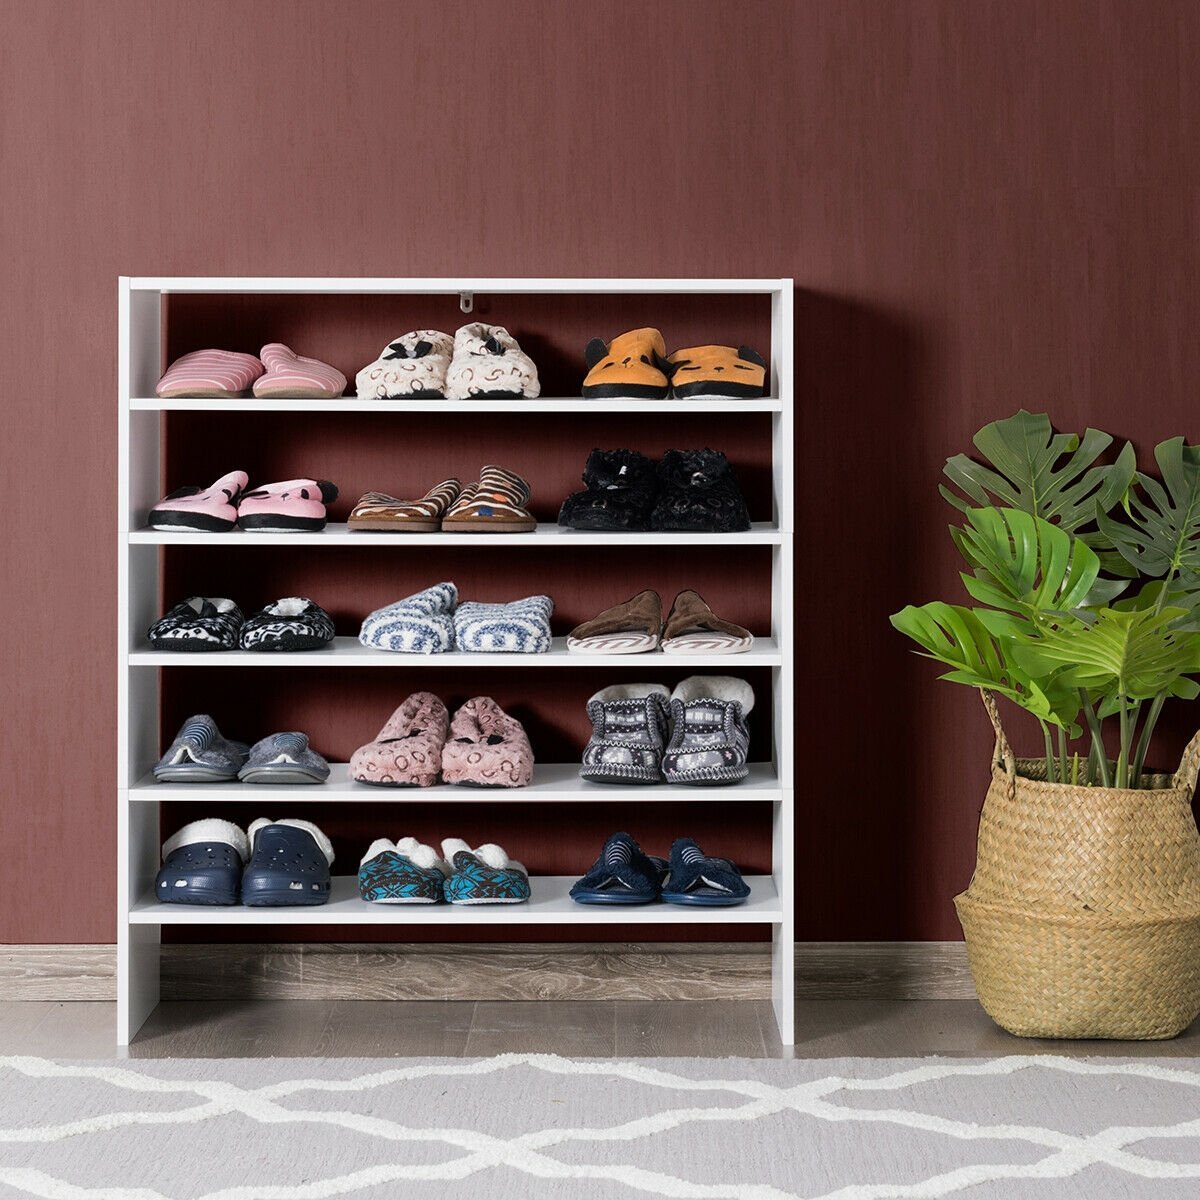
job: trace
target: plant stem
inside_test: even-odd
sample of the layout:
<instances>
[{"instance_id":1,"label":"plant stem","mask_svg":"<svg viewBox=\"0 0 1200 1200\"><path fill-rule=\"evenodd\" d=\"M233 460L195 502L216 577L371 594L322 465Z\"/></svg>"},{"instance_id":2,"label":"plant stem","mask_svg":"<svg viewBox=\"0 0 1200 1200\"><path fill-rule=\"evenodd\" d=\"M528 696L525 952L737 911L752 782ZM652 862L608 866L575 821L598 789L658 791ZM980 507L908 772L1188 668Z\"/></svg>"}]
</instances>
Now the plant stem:
<instances>
[{"instance_id":1,"label":"plant stem","mask_svg":"<svg viewBox=\"0 0 1200 1200\"><path fill-rule=\"evenodd\" d=\"M1046 760L1047 779L1050 783L1057 782L1057 776L1054 751L1049 726L1044 722L1040 722L1043 734Z\"/></svg>"},{"instance_id":2,"label":"plant stem","mask_svg":"<svg viewBox=\"0 0 1200 1200\"><path fill-rule=\"evenodd\" d=\"M1102 736L1100 722L1088 699L1086 689L1080 689L1080 696L1086 723L1088 727L1092 742L1092 752L1100 782L1104 786L1112 786Z\"/></svg>"},{"instance_id":3,"label":"plant stem","mask_svg":"<svg viewBox=\"0 0 1200 1200\"><path fill-rule=\"evenodd\" d=\"M1065 730L1060 726L1056 728L1059 758L1059 778L1061 782L1067 782L1068 770L1067 742Z\"/></svg>"},{"instance_id":4,"label":"plant stem","mask_svg":"<svg viewBox=\"0 0 1200 1200\"><path fill-rule=\"evenodd\" d=\"M1152 701L1141 733L1133 763L1132 782L1134 787L1141 787L1141 777L1153 732L1168 694L1164 692L1155 696Z\"/></svg>"},{"instance_id":5,"label":"plant stem","mask_svg":"<svg viewBox=\"0 0 1200 1200\"><path fill-rule=\"evenodd\" d=\"M1079 768L1080 758L1077 752L1073 756L1072 760L1071 781L1072 786L1078 786L1079 780Z\"/></svg>"},{"instance_id":6,"label":"plant stem","mask_svg":"<svg viewBox=\"0 0 1200 1200\"><path fill-rule=\"evenodd\" d=\"M1116 788L1128 788L1128 776L1132 727L1130 721L1130 714L1126 696L1122 693L1118 693L1119 702L1120 744L1116 772Z\"/></svg>"}]
</instances>

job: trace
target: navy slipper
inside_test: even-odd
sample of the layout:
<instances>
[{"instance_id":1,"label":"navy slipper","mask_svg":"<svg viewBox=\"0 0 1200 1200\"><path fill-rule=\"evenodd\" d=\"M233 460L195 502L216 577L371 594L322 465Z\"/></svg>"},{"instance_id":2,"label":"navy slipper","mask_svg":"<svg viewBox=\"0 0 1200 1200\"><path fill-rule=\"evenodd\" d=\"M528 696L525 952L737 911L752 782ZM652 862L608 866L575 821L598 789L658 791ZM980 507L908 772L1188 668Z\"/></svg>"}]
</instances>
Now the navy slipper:
<instances>
[{"instance_id":1,"label":"navy slipper","mask_svg":"<svg viewBox=\"0 0 1200 1200\"><path fill-rule=\"evenodd\" d=\"M750 889L735 865L728 860L706 856L691 838L680 838L673 843L670 853L670 873L662 891L662 899L671 904L705 906L729 906L741 903L750 895Z\"/></svg>"},{"instance_id":2,"label":"navy slipper","mask_svg":"<svg viewBox=\"0 0 1200 1200\"><path fill-rule=\"evenodd\" d=\"M578 903L624 905L649 903L659 899L669 864L663 859L646 855L628 833L614 833L607 840L598 859L591 869L571 887L570 897Z\"/></svg>"},{"instance_id":3,"label":"navy slipper","mask_svg":"<svg viewBox=\"0 0 1200 1200\"><path fill-rule=\"evenodd\" d=\"M249 856L249 838L239 827L225 820L211 818L191 822L169 838L162 846L163 865L156 875L155 891L158 902L212 906L237 904L244 865Z\"/></svg>"},{"instance_id":4,"label":"navy slipper","mask_svg":"<svg viewBox=\"0 0 1200 1200\"><path fill-rule=\"evenodd\" d=\"M315 824L301 819L285 819L275 822L260 817L250 825L248 832L252 855L242 877L242 902L249 906L284 906L319 905L328 902L331 889L331 865L335 856L330 841Z\"/></svg>"}]
</instances>

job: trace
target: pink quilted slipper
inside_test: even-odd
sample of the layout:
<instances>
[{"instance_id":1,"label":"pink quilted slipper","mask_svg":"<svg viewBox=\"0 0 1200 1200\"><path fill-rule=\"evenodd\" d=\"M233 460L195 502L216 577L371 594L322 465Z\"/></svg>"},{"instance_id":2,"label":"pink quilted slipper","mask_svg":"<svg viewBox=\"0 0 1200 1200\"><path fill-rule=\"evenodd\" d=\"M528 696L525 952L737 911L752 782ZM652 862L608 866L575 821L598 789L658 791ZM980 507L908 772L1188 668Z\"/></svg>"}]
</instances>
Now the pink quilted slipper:
<instances>
[{"instance_id":1,"label":"pink quilted slipper","mask_svg":"<svg viewBox=\"0 0 1200 1200\"><path fill-rule=\"evenodd\" d=\"M238 519L238 500L248 482L247 473L236 469L218 479L206 489L194 486L181 488L165 497L150 509L148 520L151 528L168 531L187 530L202 532L224 532L233 529Z\"/></svg>"},{"instance_id":2,"label":"pink quilted slipper","mask_svg":"<svg viewBox=\"0 0 1200 1200\"><path fill-rule=\"evenodd\" d=\"M242 529L269 532L301 532L322 530L327 522L326 506L338 497L338 488L326 480L297 479L261 486L244 494L238 509L238 523Z\"/></svg>"},{"instance_id":3,"label":"pink quilted slipper","mask_svg":"<svg viewBox=\"0 0 1200 1200\"><path fill-rule=\"evenodd\" d=\"M267 371L254 381L253 390L255 397L272 398L335 398L343 395L347 382L346 377L335 368L319 360L298 355L283 343L272 343L261 347L260 358Z\"/></svg>"},{"instance_id":4,"label":"pink quilted slipper","mask_svg":"<svg viewBox=\"0 0 1200 1200\"><path fill-rule=\"evenodd\" d=\"M443 750L449 726L449 714L442 701L430 692L420 692L412 695L393 713L380 731L376 740L356 749L350 760L349 771L351 779L368 784L394 787L411 786L429 787L436 783L440 774Z\"/></svg>"},{"instance_id":5,"label":"pink quilted slipper","mask_svg":"<svg viewBox=\"0 0 1200 1200\"><path fill-rule=\"evenodd\" d=\"M442 772L445 783L482 787L524 787L532 781L534 758L527 735L519 722L505 713L497 703L489 697L480 696L467 701L454 715L442 757Z\"/></svg>"},{"instance_id":6,"label":"pink quilted slipper","mask_svg":"<svg viewBox=\"0 0 1200 1200\"><path fill-rule=\"evenodd\" d=\"M157 395L164 398L235 398L246 394L251 385L263 372L263 365L258 358L250 354L213 349L187 353L173 362L156 387Z\"/></svg>"}]
</instances>

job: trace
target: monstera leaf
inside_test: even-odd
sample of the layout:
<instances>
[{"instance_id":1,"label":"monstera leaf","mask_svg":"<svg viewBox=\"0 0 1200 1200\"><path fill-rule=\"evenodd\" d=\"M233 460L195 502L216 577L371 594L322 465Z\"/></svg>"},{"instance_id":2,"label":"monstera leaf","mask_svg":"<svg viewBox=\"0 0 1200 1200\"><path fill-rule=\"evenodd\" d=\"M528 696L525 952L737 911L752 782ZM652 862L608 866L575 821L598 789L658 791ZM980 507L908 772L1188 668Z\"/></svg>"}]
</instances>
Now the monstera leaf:
<instances>
[{"instance_id":1,"label":"monstera leaf","mask_svg":"<svg viewBox=\"0 0 1200 1200\"><path fill-rule=\"evenodd\" d=\"M1097 515L1098 527L1107 540L1132 567L1145 576L1167 580L1167 587L1187 596L1200 592L1200 446L1187 446L1181 437L1162 442L1154 450L1162 481L1140 472L1136 474L1137 488L1130 488L1126 499L1127 523L1118 521L1101 511ZM1193 603L1184 603L1180 607L1193 608Z\"/></svg>"},{"instance_id":2,"label":"monstera leaf","mask_svg":"<svg viewBox=\"0 0 1200 1200\"><path fill-rule=\"evenodd\" d=\"M951 668L941 679L990 690L1008 697L1046 723L1070 729L1079 709L1078 692L1063 687L1055 688L1055 698L1064 708L1057 710L1049 695L1031 676L1006 660L998 643L971 609L939 602L932 602L921 606L908 606L889 618L894 627L918 643L922 654ZM1053 675L1056 667L1046 673Z\"/></svg>"},{"instance_id":3,"label":"monstera leaf","mask_svg":"<svg viewBox=\"0 0 1200 1200\"><path fill-rule=\"evenodd\" d=\"M977 601L999 611L979 614L989 631L998 636L1018 636L1027 622L1039 626L1052 617L1060 621L1073 611L1089 606L1105 606L1127 587L1126 582L1099 579L1100 559L1090 547L1058 526L1021 510L1009 508L966 509L967 526L950 529L953 541L975 572L961 576L968 593Z\"/></svg>"},{"instance_id":4,"label":"monstera leaf","mask_svg":"<svg viewBox=\"0 0 1200 1200\"><path fill-rule=\"evenodd\" d=\"M938 489L946 500L964 513L974 507L994 504L1018 509L1057 525L1069 532L1076 532L1096 519L1096 511L1108 512L1126 492L1136 469L1133 447L1126 443L1111 466L1098 461L1114 440L1111 435L1089 428L1081 439L1075 434L1054 434L1048 415L1020 411L1012 416L985 426L973 439L977 449L991 466L982 465L964 454L948 459L944 473L969 499L942 485ZM1086 536L1097 548L1104 548L1104 541L1092 532Z\"/></svg>"},{"instance_id":5,"label":"monstera leaf","mask_svg":"<svg viewBox=\"0 0 1200 1200\"><path fill-rule=\"evenodd\" d=\"M1013 658L1022 670L1036 675L1061 669L1061 682L1089 691L1140 702L1173 689L1184 676L1200 667L1200 636L1171 627L1185 613L1168 607L1161 612L1146 610L1119 611L1104 608L1093 625L1074 624L1044 632L1040 637L1014 645Z\"/></svg>"}]
</instances>

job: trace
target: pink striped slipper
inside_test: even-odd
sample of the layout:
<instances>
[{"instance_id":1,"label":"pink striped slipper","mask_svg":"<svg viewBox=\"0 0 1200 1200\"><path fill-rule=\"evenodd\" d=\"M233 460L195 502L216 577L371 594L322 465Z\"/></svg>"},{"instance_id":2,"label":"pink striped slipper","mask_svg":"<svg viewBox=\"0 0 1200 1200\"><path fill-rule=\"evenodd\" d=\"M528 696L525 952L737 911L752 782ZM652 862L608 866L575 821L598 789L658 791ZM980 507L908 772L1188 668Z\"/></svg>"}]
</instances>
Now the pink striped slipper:
<instances>
[{"instance_id":1,"label":"pink striped slipper","mask_svg":"<svg viewBox=\"0 0 1200 1200\"><path fill-rule=\"evenodd\" d=\"M235 398L246 394L251 385L263 372L263 363L254 355L215 349L192 351L173 362L156 387L157 396L165 398Z\"/></svg>"},{"instance_id":2,"label":"pink striped slipper","mask_svg":"<svg viewBox=\"0 0 1200 1200\"><path fill-rule=\"evenodd\" d=\"M254 382L253 389L255 397L277 398L320 398L329 399L341 396L346 388L347 378L335 368L319 360L298 355L283 343L272 343L262 347L259 355L267 371Z\"/></svg>"}]
</instances>

